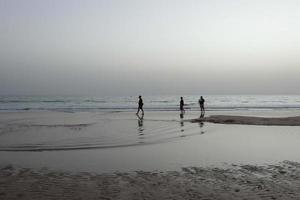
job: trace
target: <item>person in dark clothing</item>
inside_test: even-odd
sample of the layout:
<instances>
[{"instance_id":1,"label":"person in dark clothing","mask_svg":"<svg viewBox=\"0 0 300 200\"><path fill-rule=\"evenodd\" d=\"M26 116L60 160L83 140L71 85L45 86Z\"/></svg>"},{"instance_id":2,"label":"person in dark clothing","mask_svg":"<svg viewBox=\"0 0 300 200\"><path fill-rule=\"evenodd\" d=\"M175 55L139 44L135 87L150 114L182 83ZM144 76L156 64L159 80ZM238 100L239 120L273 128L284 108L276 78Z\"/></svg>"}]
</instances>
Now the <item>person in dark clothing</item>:
<instances>
[{"instance_id":1,"label":"person in dark clothing","mask_svg":"<svg viewBox=\"0 0 300 200\"><path fill-rule=\"evenodd\" d=\"M142 111L142 115L144 115L143 106L143 101L141 96L139 96L138 109L137 113L135 114L138 114L140 110Z\"/></svg>"},{"instance_id":2,"label":"person in dark clothing","mask_svg":"<svg viewBox=\"0 0 300 200\"><path fill-rule=\"evenodd\" d=\"M184 104L183 97L181 97L180 104L180 111L184 111Z\"/></svg>"},{"instance_id":3,"label":"person in dark clothing","mask_svg":"<svg viewBox=\"0 0 300 200\"><path fill-rule=\"evenodd\" d=\"M201 115L203 112L203 115L205 111L204 104L205 101L203 97L201 96L199 100L200 110L201 108Z\"/></svg>"}]
</instances>

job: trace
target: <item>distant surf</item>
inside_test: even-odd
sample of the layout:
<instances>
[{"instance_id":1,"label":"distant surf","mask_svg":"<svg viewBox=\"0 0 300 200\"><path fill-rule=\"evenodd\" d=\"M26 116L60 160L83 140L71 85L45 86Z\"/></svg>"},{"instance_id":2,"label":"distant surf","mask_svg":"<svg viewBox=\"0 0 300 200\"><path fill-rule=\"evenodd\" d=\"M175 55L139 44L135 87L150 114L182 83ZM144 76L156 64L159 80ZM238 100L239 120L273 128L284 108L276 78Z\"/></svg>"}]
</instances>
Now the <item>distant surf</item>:
<instances>
[{"instance_id":1,"label":"distant surf","mask_svg":"<svg viewBox=\"0 0 300 200\"><path fill-rule=\"evenodd\" d=\"M129 96L131 97L52 97L9 96L0 96L0 110L5 112L14 111L41 110L49 110L65 112L80 112L84 111L88 112L106 110L129 111L133 110L137 108L137 97ZM265 109L300 109L300 96L294 95L276 95L278 96L270 95L207 95L203 97L206 99L205 105L207 110L221 111L232 110L242 110ZM145 110L154 111L173 111L179 109L179 103L180 95L165 96L143 96ZM184 98L187 110L199 110L198 100L200 96L194 95L182 95Z\"/></svg>"}]
</instances>

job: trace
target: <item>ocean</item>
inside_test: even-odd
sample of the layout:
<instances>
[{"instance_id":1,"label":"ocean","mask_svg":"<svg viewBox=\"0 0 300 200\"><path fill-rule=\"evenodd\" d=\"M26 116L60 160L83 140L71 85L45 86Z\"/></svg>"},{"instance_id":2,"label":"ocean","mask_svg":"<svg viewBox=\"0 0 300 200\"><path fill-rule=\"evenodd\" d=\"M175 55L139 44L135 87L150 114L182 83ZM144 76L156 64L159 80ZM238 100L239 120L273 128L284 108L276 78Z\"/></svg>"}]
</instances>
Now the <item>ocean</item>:
<instances>
[{"instance_id":1,"label":"ocean","mask_svg":"<svg viewBox=\"0 0 300 200\"><path fill-rule=\"evenodd\" d=\"M138 96L116 97L62 97L58 96L56 97L34 96L0 96L0 111L11 111L44 110L68 112L76 112L83 111L89 112L106 110L121 111L127 111L134 110L137 108ZM300 95L204 95L206 110L241 110L264 109L300 109ZM161 96L143 96L144 106L144 110L157 111L173 111L179 109L179 104L180 96L172 95L165 95ZM185 109L190 110L199 110L198 100L200 96L192 95L184 95Z\"/></svg>"}]
</instances>

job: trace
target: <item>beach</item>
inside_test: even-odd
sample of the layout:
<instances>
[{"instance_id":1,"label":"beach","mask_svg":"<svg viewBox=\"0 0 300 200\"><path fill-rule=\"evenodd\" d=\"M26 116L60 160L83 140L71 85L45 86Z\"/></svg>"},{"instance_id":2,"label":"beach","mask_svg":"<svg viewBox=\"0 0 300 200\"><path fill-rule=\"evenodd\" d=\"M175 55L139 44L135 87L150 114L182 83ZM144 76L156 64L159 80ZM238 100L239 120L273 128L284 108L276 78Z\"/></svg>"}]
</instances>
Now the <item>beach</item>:
<instances>
[{"instance_id":1,"label":"beach","mask_svg":"<svg viewBox=\"0 0 300 200\"><path fill-rule=\"evenodd\" d=\"M300 117L299 68L300 32L300 1L236 1L232 0L204 1L187 0L183 1L61 0L57 1L49 0L0 0L0 176L0 200L203 200L290 200L300 200Z\"/></svg>"},{"instance_id":2,"label":"beach","mask_svg":"<svg viewBox=\"0 0 300 200\"><path fill-rule=\"evenodd\" d=\"M136 116L134 112L124 111L76 112L36 111L25 111L21 112L6 112L0 113L1 130L0 135L0 150L1 184L0 195L5 199L72 199L76 197L80 199L221 199L282 199L299 199L299 156L300 126L256 125L228 123L203 121L199 120L200 111L187 111L182 118L179 111L147 111L144 116ZM252 117L264 117L270 120L275 119L299 116L299 112L295 110L237 110L235 111L208 111L206 115L207 119L223 119L224 122L230 118L254 121Z\"/></svg>"},{"instance_id":3,"label":"beach","mask_svg":"<svg viewBox=\"0 0 300 200\"><path fill-rule=\"evenodd\" d=\"M188 0L184 1L61 0L57 1L49 0L0 0L0 174L0 200L202 200L287 200L291 199L300 200L300 94L299 90L300 58L300 29L298 25L300 20L300 1L237 1L233 0L203 1Z\"/></svg>"},{"instance_id":4,"label":"beach","mask_svg":"<svg viewBox=\"0 0 300 200\"><path fill-rule=\"evenodd\" d=\"M192 167L184 168L180 171L169 171L165 172L153 171L149 172L143 171L139 171L128 173L97 174L87 173L72 173L57 171L53 172L46 169L35 170L24 168L14 168L10 166L5 167L0 170L0 195L1 199L123 199L127 200L144 199L218 199L222 200L229 199L300 199L299 189L300 181L300 164L292 162L286 161L276 165L260 166L253 165L227 166L227 169L221 168L210 168Z\"/></svg>"}]
</instances>

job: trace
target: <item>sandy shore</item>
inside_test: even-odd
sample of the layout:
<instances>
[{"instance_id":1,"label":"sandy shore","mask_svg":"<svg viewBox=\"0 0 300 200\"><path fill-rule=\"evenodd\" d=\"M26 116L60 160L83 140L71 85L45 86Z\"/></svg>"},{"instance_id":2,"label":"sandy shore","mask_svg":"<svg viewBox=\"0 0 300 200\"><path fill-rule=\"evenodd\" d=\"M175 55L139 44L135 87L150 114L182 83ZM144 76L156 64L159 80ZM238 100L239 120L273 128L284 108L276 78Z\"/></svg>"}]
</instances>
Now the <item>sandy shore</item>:
<instances>
[{"instance_id":1,"label":"sandy shore","mask_svg":"<svg viewBox=\"0 0 300 200\"><path fill-rule=\"evenodd\" d=\"M211 166L222 167L223 163L246 164L262 165L266 163L273 164L285 160L300 162L299 153L300 126L265 126L229 125L210 123L191 123L190 120L199 117L199 112L186 112L183 119L178 111L168 112L147 112L143 119L138 118L135 113L127 112L78 112L74 113L52 112L30 112L0 113L0 166L10 165L38 169L46 167L52 170L57 170L78 172L83 171L102 173L110 173L116 171L126 172L139 170L148 171L158 170L165 171L179 171L182 167L191 166L204 167ZM284 113L277 111L253 111L245 112L240 111L236 112L207 112L210 115L253 116L275 117L283 117L300 116L297 112Z\"/></svg>"},{"instance_id":2,"label":"sandy shore","mask_svg":"<svg viewBox=\"0 0 300 200\"><path fill-rule=\"evenodd\" d=\"M290 117L261 117L245 116L241 116L221 115L214 115L206 117L190 120L193 122L207 122L223 124L235 124L256 125L260 125L279 126L300 126L300 116Z\"/></svg>"},{"instance_id":3,"label":"sandy shore","mask_svg":"<svg viewBox=\"0 0 300 200\"><path fill-rule=\"evenodd\" d=\"M300 193L299 126L295 126L295 121L299 120L293 112L289 115L263 112L259 115L255 113L214 113L203 120L191 120L199 116L199 112L187 112L183 118L176 112L147 112L142 120L133 113L118 112L70 113L45 112L25 112L21 113L0 113L0 199L123 199L127 200L142 199L273 199L300 199ZM290 126L266 126L228 125L209 123L204 122L227 123L246 123L249 121L270 125L270 121Z\"/></svg>"},{"instance_id":4,"label":"sandy shore","mask_svg":"<svg viewBox=\"0 0 300 200\"><path fill-rule=\"evenodd\" d=\"M69 199L123 199L127 200L144 199L217 199L223 200L234 199L300 199L300 163L285 161L275 165L260 166L250 165L232 165L227 168L206 168L192 167L184 168L180 171L159 172L157 171L150 172L140 171L129 173L98 174L84 173L70 173L66 172L50 171L46 169L36 170L25 168L15 168L11 166L3 167L0 171L0 198L3 199Z\"/></svg>"}]
</instances>

